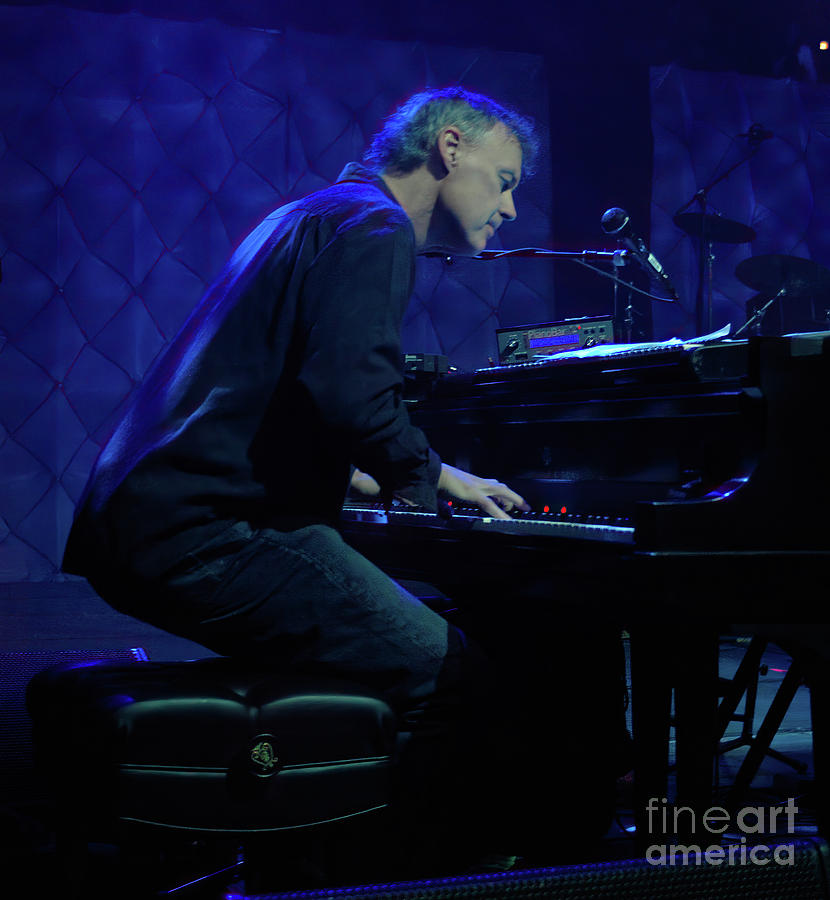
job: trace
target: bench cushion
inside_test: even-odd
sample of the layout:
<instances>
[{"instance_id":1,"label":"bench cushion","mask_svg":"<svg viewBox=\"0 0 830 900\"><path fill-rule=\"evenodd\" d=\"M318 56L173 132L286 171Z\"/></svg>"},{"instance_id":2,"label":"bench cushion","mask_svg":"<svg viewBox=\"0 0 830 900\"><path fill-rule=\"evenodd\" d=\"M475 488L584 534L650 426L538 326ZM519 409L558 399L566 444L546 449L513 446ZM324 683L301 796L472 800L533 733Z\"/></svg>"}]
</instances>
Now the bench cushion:
<instances>
[{"instance_id":1,"label":"bench cushion","mask_svg":"<svg viewBox=\"0 0 830 900\"><path fill-rule=\"evenodd\" d=\"M364 687L339 680L291 675L226 657L184 662L95 662L63 664L33 677L27 692L36 762L62 804L80 804L95 815L200 831L244 832L295 828L361 814L385 805L396 737L396 718L387 702Z\"/></svg>"}]
</instances>

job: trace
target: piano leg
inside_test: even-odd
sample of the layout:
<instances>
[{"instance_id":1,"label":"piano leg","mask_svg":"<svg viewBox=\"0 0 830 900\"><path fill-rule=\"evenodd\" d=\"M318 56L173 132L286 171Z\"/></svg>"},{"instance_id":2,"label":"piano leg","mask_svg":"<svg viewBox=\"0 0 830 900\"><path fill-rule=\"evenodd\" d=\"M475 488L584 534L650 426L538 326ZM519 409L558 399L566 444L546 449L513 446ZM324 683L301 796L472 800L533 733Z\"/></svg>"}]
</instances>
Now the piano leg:
<instances>
[{"instance_id":1,"label":"piano leg","mask_svg":"<svg viewBox=\"0 0 830 900\"><path fill-rule=\"evenodd\" d=\"M704 814L714 803L713 793L714 769L716 759L718 699L719 695L718 666L719 636L716 629L704 627L684 627L682 637L675 646L675 715L677 807L688 807L692 812L677 816L677 836L680 843L691 843L706 848L717 838L717 833L708 830L704 822Z\"/></svg>"},{"instance_id":2,"label":"piano leg","mask_svg":"<svg viewBox=\"0 0 830 900\"><path fill-rule=\"evenodd\" d=\"M668 793L669 744L672 686L670 674L672 649L666 644L665 629L655 629L645 626L631 627L631 693L634 748L634 803L635 841L638 853L644 854L650 845L665 843L662 812Z\"/></svg>"},{"instance_id":3,"label":"piano leg","mask_svg":"<svg viewBox=\"0 0 830 900\"><path fill-rule=\"evenodd\" d=\"M632 714L635 748L634 794L637 853L646 853L650 846L675 843L709 845L711 836L703 824L703 815L713 804L712 796L717 722L718 685L718 634L713 628L686 626L680 634L668 636L665 629L642 625L631 628ZM674 798L669 796L669 747L672 690L675 695L676 793Z\"/></svg>"},{"instance_id":4,"label":"piano leg","mask_svg":"<svg viewBox=\"0 0 830 900\"><path fill-rule=\"evenodd\" d=\"M830 720L828 714L830 699L830 665L823 656L812 660L813 664L808 672L808 681L810 696L813 742L813 758L815 801L819 834L826 838L830 833Z\"/></svg>"}]
</instances>

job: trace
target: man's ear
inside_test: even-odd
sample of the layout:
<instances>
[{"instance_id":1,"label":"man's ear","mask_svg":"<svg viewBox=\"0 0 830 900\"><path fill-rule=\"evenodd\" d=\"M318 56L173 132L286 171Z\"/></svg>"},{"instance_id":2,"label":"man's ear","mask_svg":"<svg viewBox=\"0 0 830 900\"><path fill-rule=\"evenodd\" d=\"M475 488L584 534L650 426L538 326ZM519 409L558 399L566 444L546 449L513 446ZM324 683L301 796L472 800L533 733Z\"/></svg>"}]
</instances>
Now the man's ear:
<instances>
[{"instance_id":1,"label":"man's ear","mask_svg":"<svg viewBox=\"0 0 830 900\"><path fill-rule=\"evenodd\" d=\"M461 137L460 130L453 124L442 129L437 138L437 146L438 152L444 166L448 173L456 167L461 144Z\"/></svg>"}]
</instances>

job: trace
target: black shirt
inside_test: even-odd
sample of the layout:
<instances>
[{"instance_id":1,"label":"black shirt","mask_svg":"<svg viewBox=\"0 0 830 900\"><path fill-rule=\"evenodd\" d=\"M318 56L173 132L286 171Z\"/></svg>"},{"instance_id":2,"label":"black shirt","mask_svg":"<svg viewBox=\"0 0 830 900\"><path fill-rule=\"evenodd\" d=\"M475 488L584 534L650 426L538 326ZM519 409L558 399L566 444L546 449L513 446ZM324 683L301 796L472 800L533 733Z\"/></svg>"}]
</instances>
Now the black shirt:
<instances>
[{"instance_id":1,"label":"black shirt","mask_svg":"<svg viewBox=\"0 0 830 900\"><path fill-rule=\"evenodd\" d=\"M414 284L415 242L410 220L379 178L352 163L334 185L272 212L245 240L138 389L126 415L99 456L71 532L64 560L64 570L92 577L102 566L149 579L163 573L189 552L239 520L287 531L315 521L336 524L353 464L374 476L385 489L434 510L440 463L421 432L411 425L402 399L400 324Z\"/></svg>"}]
</instances>

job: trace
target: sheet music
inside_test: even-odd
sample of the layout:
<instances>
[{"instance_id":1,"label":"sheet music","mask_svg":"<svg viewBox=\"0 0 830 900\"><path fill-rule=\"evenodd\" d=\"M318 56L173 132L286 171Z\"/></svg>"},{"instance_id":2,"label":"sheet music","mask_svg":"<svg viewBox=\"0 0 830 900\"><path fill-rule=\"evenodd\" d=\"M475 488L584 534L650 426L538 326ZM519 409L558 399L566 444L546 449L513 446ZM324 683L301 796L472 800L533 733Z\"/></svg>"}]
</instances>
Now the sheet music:
<instances>
[{"instance_id":1,"label":"sheet music","mask_svg":"<svg viewBox=\"0 0 830 900\"><path fill-rule=\"evenodd\" d=\"M704 343L722 340L728 337L731 330L731 324L727 324L723 328L705 335L689 339L671 338L664 341L654 342L602 344L587 348L560 352L555 354L554 358L558 360L565 359L575 359L612 356L623 353L630 353L634 351L656 351L690 345L696 346ZM551 360L552 356L541 354L534 357L534 361Z\"/></svg>"}]
</instances>

